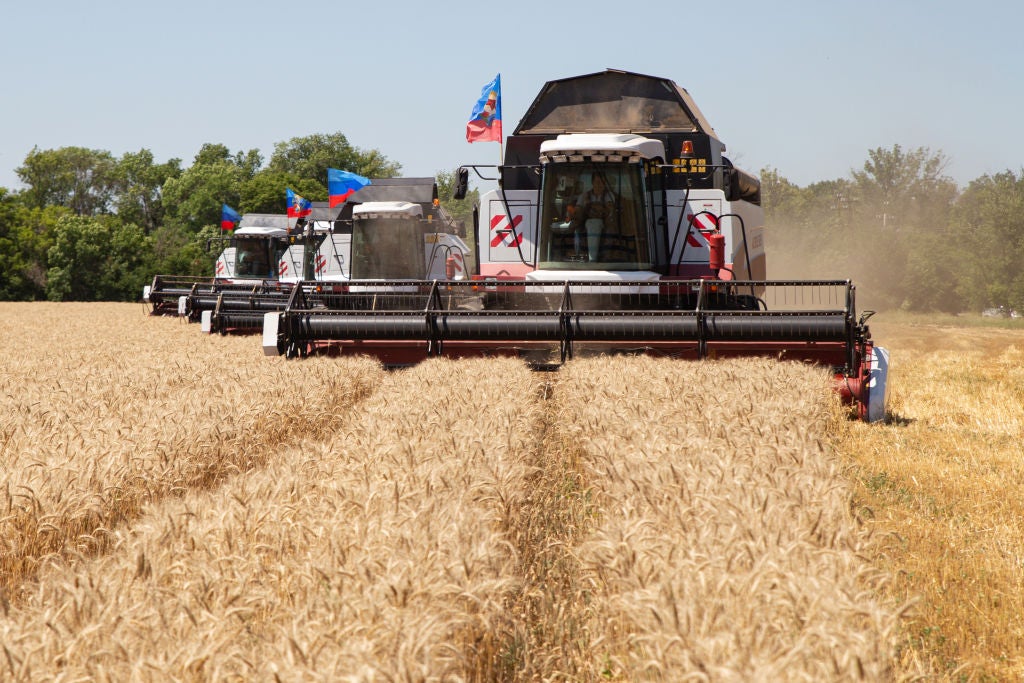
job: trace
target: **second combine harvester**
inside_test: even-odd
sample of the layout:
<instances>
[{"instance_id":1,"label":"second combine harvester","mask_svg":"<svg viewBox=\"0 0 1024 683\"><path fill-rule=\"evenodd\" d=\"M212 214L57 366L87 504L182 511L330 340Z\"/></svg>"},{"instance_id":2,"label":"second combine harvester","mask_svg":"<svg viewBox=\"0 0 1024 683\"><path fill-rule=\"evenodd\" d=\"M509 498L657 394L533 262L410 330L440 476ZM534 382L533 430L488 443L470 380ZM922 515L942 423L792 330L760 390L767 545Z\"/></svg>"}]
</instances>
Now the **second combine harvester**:
<instances>
[{"instance_id":1,"label":"second combine harvester","mask_svg":"<svg viewBox=\"0 0 1024 683\"><path fill-rule=\"evenodd\" d=\"M644 353L691 359L761 355L822 364L834 370L837 388L863 419L874 421L885 417L888 353L872 343L865 317L856 318L854 285L849 281L767 281L759 179L739 169L724 156L725 148L688 93L670 80L615 70L547 82L507 141L504 163L496 168L497 188L482 196L476 217L476 271L469 280L351 282L331 293L296 287L285 310L265 316L263 344L267 354L368 353L391 365L411 364L430 356L517 355L537 365L555 365L581 353ZM492 166L460 168L460 188L464 191L471 168L482 178Z\"/></svg>"}]
</instances>

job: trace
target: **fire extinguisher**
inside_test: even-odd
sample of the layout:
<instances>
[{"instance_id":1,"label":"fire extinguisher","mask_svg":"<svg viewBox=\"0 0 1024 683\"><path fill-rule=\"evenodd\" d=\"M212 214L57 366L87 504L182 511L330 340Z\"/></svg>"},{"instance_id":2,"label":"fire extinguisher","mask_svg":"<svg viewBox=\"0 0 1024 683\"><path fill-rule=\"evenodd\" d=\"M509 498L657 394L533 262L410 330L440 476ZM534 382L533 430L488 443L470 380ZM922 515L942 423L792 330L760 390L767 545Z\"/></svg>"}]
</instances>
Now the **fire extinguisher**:
<instances>
[{"instance_id":1,"label":"fire extinguisher","mask_svg":"<svg viewBox=\"0 0 1024 683\"><path fill-rule=\"evenodd\" d=\"M709 265L712 270L716 271L724 269L725 265L725 237L719 230L706 235L709 246Z\"/></svg>"},{"instance_id":2,"label":"fire extinguisher","mask_svg":"<svg viewBox=\"0 0 1024 683\"><path fill-rule=\"evenodd\" d=\"M446 279L450 280L454 279L456 268L456 262L454 256L447 256L445 263L445 271Z\"/></svg>"}]
</instances>

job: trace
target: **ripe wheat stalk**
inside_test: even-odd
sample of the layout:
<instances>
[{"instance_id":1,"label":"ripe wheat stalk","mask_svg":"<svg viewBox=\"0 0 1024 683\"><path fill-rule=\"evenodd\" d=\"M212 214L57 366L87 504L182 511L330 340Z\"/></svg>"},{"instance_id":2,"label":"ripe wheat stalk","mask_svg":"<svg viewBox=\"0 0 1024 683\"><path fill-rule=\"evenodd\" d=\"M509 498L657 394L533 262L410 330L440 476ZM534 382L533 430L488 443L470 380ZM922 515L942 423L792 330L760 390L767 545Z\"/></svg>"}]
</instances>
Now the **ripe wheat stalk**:
<instances>
[{"instance_id":1,"label":"ripe wheat stalk","mask_svg":"<svg viewBox=\"0 0 1024 683\"><path fill-rule=\"evenodd\" d=\"M1 524L4 555L26 567L9 583L0 622L4 675L16 680L165 678L331 680L853 680L888 676L895 611L878 602L875 589L883 577L861 558L865 536L850 517L847 485L822 438L833 410L824 373L813 368L762 361L689 363L643 358L577 360L555 374L536 374L515 360L433 361L392 373L365 359L285 361L262 358L252 338L205 337L178 321L137 317L112 341L109 332L132 306L13 309L39 338L53 338L51 312L84 339L82 355L57 346L33 373L8 363L16 378L3 394L12 419L2 423L8 512Z\"/></svg>"}]
</instances>

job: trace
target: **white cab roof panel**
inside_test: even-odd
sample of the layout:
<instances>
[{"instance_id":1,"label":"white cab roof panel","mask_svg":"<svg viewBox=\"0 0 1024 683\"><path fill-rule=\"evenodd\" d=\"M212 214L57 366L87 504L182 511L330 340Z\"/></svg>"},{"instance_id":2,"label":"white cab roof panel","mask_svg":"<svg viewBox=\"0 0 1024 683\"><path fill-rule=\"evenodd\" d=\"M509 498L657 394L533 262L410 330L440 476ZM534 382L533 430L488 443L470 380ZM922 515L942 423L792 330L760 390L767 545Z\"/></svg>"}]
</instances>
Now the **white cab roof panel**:
<instances>
[{"instance_id":1,"label":"white cab roof panel","mask_svg":"<svg viewBox=\"0 0 1024 683\"><path fill-rule=\"evenodd\" d=\"M583 133L579 134L560 134L556 139L543 141L540 148L541 155L560 154L616 154L626 156L640 156L647 159L665 158L664 146L661 141L633 134L624 134Z\"/></svg>"},{"instance_id":2,"label":"white cab roof panel","mask_svg":"<svg viewBox=\"0 0 1024 683\"><path fill-rule=\"evenodd\" d=\"M283 237L287 237L287 230L275 227L259 226L249 226L236 229L232 235L236 237L262 237L266 238Z\"/></svg>"},{"instance_id":3,"label":"white cab roof panel","mask_svg":"<svg viewBox=\"0 0 1024 683\"><path fill-rule=\"evenodd\" d=\"M400 201L383 201L381 202L366 202L354 205L352 210L353 218L380 218L384 217L415 218L421 217L423 212L422 207L418 204Z\"/></svg>"}]
</instances>

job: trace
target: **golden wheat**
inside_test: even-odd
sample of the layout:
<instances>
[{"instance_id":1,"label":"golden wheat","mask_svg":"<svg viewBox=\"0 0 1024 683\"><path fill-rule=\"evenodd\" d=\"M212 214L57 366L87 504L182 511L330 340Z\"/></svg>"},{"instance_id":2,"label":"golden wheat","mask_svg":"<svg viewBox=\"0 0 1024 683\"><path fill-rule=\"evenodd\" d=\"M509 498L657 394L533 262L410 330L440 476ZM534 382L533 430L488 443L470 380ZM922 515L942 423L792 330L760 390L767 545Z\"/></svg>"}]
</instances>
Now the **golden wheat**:
<instances>
[{"instance_id":1,"label":"golden wheat","mask_svg":"<svg viewBox=\"0 0 1024 683\"><path fill-rule=\"evenodd\" d=\"M17 610L1 639L17 648L15 675L129 678L151 672L183 672L199 678L262 678L274 671L289 679L374 679L441 680L465 671L494 672L492 634L501 632L505 598L515 589L514 554L501 533L524 490L533 431L537 379L520 362L454 363L438 361L383 378L378 391L337 432L313 432L305 442L282 450L263 471L232 477L218 490L188 494L181 500L165 500L128 530L116 532L115 548L105 558L50 574L24 609ZM485 370L495 381L478 381Z\"/></svg>"},{"instance_id":2,"label":"golden wheat","mask_svg":"<svg viewBox=\"0 0 1024 683\"><path fill-rule=\"evenodd\" d=\"M0 428L4 466L0 479L5 515L0 521L0 593L15 597L18 584L35 573L39 564L69 553L91 554L105 547L115 526L138 515L145 504L195 488L213 486L229 474L251 468L267 457L278 444L334 418L328 408L349 405L370 391L382 371L375 363L345 366L327 362L302 365L268 362L255 353L250 339L200 336L196 327L143 315L140 307L121 304L63 305L3 304L4 319L17 329L0 364Z\"/></svg>"},{"instance_id":3,"label":"golden wheat","mask_svg":"<svg viewBox=\"0 0 1024 683\"><path fill-rule=\"evenodd\" d=\"M826 373L814 368L756 360L699 364L642 358L576 360L555 374L537 374L513 360L433 361L392 373L365 359L287 361L261 357L255 338L206 336L177 320L148 318L131 305L7 305L1 311L32 337L17 349L35 365L5 361L1 398L8 415L1 424L8 512L0 524L7 596L0 622L4 675L16 680L237 679L339 680L841 680L889 676L897 599L880 602L881 574L863 558L867 537L849 516L851 492L823 439L834 420Z\"/></svg>"},{"instance_id":4,"label":"golden wheat","mask_svg":"<svg viewBox=\"0 0 1024 683\"><path fill-rule=\"evenodd\" d=\"M646 358L574 364L564 370L561 424L580 445L601 514L588 538L576 552L584 574L578 586L589 593L591 612L589 660L583 679L615 674L630 680L845 680L876 679L888 674L893 611L871 596L880 574L858 556L866 540L847 512L849 493L820 437L830 418L826 376L818 369L760 360L725 361L714 364L682 364Z\"/></svg>"}]
</instances>

